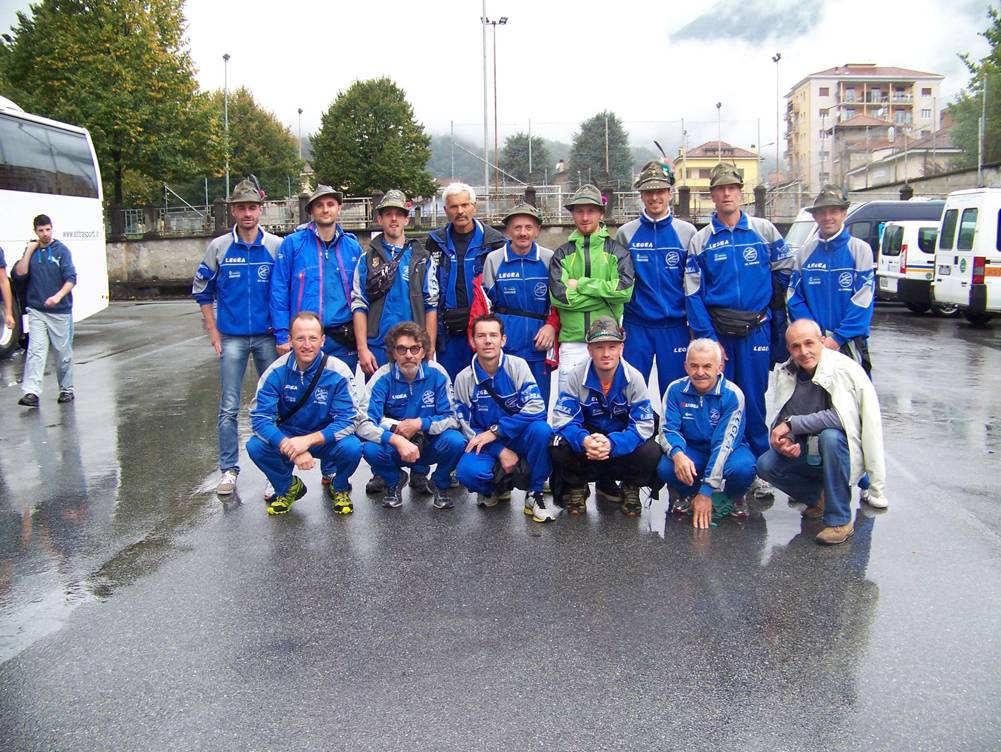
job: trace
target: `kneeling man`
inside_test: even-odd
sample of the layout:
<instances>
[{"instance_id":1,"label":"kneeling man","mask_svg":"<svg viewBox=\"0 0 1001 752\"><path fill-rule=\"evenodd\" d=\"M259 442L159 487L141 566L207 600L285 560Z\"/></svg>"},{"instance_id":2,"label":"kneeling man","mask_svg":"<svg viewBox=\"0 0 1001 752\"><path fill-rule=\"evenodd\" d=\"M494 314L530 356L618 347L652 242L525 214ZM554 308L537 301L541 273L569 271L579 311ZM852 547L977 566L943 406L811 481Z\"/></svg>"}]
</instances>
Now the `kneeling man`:
<instances>
[{"instance_id":1,"label":"kneeling man","mask_svg":"<svg viewBox=\"0 0 1001 752\"><path fill-rule=\"evenodd\" d=\"M468 442L457 467L457 479L470 490L478 493L480 506L493 507L500 498L510 498L510 487L517 474L527 486L523 512L539 523L555 520L554 512L544 502L543 487L550 474L549 444L552 438L552 430L546 421L545 405L529 365L524 359L502 352L506 341L503 322L495 315L489 314L475 319L472 329L474 356L470 364L456 376L455 393L460 424Z\"/></svg>"},{"instance_id":2,"label":"kneeling man","mask_svg":"<svg viewBox=\"0 0 1001 752\"><path fill-rule=\"evenodd\" d=\"M554 471L554 494L558 494L569 514L585 513L589 482L597 481L598 496L622 503L622 511L630 517L641 513L639 490L642 486L660 487L655 471L662 452L655 438L655 416L650 401L645 378L622 358L625 336L623 330L613 318L602 316L595 319L585 336L589 358L571 371L554 409L554 428L557 434L551 452ZM618 481L623 484L620 495Z\"/></svg>"},{"instance_id":3,"label":"kneeling man","mask_svg":"<svg viewBox=\"0 0 1001 752\"><path fill-rule=\"evenodd\" d=\"M275 491L267 509L268 515L285 514L306 492L306 485L293 474L293 468L310 471L318 457L324 477L334 476L328 490L336 514L351 514L353 510L349 492L349 479L359 465L362 451L360 442L355 433L359 405L353 375L343 361L322 352L324 337L322 324L314 312L301 312L292 319L289 332L292 351L274 361L261 377L250 413L254 436L248 441L247 449L251 458L267 477Z\"/></svg>"},{"instance_id":4,"label":"kneeling man","mask_svg":"<svg viewBox=\"0 0 1001 752\"><path fill-rule=\"evenodd\" d=\"M437 465L430 484L433 506L438 509L453 508L453 503L447 494L451 475L467 443L458 428L450 380L444 368L436 362L427 360L430 343L429 334L414 322L406 321L395 325L386 333L385 344L390 362L376 370L368 384L362 410L363 421L358 428L358 434L363 440L363 454L375 474L385 480L386 490L383 506L396 509L402 505L401 491L404 481L401 464L426 473L431 464Z\"/></svg>"},{"instance_id":5,"label":"kneeling man","mask_svg":"<svg viewBox=\"0 0 1001 752\"><path fill-rule=\"evenodd\" d=\"M818 543L829 545L844 543L854 532L851 511L851 488L867 473L870 486L864 498L871 506L883 508L889 505L884 494L885 470L880 408L875 390L864 369L851 358L824 346L824 337L817 323L809 319L799 319L787 327L786 342L792 357L776 370L775 403L781 406L770 433L770 449L757 459L758 474L796 500L805 504L804 517L823 520L826 526L816 537Z\"/></svg>"},{"instance_id":6,"label":"kneeling man","mask_svg":"<svg viewBox=\"0 0 1001 752\"><path fill-rule=\"evenodd\" d=\"M733 503L735 518L746 518L747 514L743 497L755 477L755 460L744 437L745 425L744 395L738 387L724 377L719 343L709 339L695 339L688 346L684 367L688 376L670 383L664 398L662 434L664 455L658 464L658 476L671 488L674 512L683 513L692 510L694 528L710 528L713 509L712 498L714 493L725 493Z\"/></svg>"}]
</instances>

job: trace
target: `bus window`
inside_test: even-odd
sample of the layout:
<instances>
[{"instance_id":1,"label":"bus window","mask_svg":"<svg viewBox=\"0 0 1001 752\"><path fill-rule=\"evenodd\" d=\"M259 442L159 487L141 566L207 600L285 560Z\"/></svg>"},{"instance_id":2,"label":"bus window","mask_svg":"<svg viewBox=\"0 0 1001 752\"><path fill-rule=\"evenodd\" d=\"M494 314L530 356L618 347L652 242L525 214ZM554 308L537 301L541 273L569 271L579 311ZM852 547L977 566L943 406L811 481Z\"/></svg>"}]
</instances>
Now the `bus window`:
<instances>
[{"instance_id":1,"label":"bus window","mask_svg":"<svg viewBox=\"0 0 1001 752\"><path fill-rule=\"evenodd\" d=\"M38 123L0 116L0 190L95 198L99 196L96 176L88 142L84 135L60 130Z\"/></svg>"}]
</instances>

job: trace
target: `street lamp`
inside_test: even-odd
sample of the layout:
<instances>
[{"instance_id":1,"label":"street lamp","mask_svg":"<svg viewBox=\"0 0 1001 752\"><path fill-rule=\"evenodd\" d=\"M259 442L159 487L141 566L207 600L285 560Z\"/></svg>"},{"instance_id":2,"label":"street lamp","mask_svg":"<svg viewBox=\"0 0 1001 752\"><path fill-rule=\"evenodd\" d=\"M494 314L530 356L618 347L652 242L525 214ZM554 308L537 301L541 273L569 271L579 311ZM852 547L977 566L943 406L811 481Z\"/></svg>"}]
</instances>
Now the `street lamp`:
<instances>
[{"instance_id":1,"label":"street lamp","mask_svg":"<svg viewBox=\"0 0 1001 752\"><path fill-rule=\"evenodd\" d=\"M493 58L493 86L494 108L494 161L495 183L495 195L499 195L499 149L498 126L497 99L497 62L496 39L496 30L498 25L506 25L509 17L503 16L497 20L493 21L484 15L482 19L484 24L492 26Z\"/></svg>"},{"instance_id":2,"label":"street lamp","mask_svg":"<svg viewBox=\"0 0 1001 752\"><path fill-rule=\"evenodd\" d=\"M721 154L722 150L721 145L721 102L717 102L715 106L717 110L717 152L718 162L721 162Z\"/></svg>"},{"instance_id":3,"label":"street lamp","mask_svg":"<svg viewBox=\"0 0 1001 752\"><path fill-rule=\"evenodd\" d=\"M301 126L301 116L304 110L300 107L298 110L298 144L299 146L298 151L298 155L301 162L302 159L302 149Z\"/></svg>"},{"instance_id":4,"label":"street lamp","mask_svg":"<svg viewBox=\"0 0 1001 752\"><path fill-rule=\"evenodd\" d=\"M230 196L229 161L228 126L228 61L230 57L229 53L224 53L223 57L224 63L224 148L225 170L225 196L228 203Z\"/></svg>"},{"instance_id":5,"label":"street lamp","mask_svg":"<svg viewBox=\"0 0 1001 752\"><path fill-rule=\"evenodd\" d=\"M777 52L771 59L776 65L776 133L775 137L776 157L776 173L781 174L780 163L780 142L779 137L780 131L781 109L781 100L779 80L779 66L778 64L781 59L781 53Z\"/></svg>"}]
</instances>

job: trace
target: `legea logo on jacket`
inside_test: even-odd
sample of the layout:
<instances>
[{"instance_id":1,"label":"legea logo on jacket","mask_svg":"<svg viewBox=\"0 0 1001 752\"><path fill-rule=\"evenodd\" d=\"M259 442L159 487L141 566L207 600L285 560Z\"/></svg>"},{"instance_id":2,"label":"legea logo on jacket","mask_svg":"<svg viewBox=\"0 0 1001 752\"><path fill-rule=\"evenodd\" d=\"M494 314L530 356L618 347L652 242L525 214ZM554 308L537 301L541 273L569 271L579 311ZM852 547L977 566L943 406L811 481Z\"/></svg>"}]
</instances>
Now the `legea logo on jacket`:
<instances>
[{"instance_id":1,"label":"legea logo on jacket","mask_svg":"<svg viewBox=\"0 0 1001 752\"><path fill-rule=\"evenodd\" d=\"M317 404L327 404L329 395L327 388L318 387L314 390L315 400Z\"/></svg>"}]
</instances>

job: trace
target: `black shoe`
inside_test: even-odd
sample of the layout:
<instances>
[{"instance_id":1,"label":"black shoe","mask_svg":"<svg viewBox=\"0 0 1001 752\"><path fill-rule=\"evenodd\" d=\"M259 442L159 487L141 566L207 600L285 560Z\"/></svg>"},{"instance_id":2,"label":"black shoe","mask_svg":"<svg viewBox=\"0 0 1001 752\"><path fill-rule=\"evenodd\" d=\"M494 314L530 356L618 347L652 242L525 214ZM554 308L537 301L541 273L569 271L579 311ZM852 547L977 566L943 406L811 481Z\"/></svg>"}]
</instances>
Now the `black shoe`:
<instances>
[{"instance_id":1,"label":"black shoe","mask_svg":"<svg viewBox=\"0 0 1001 752\"><path fill-rule=\"evenodd\" d=\"M371 495L376 495L381 493L386 490L386 481L380 476L373 476L366 484L366 494Z\"/></svg>"},{"instance_id":2,"label":"black shoe","mask_svg":"<svg viewBox=\"0 0 1001 752\"><path fill-rule=\"evenodd\" d=\"M58 396L57 402L61 404L72 402L75 398L74 393L69 391L61 391Z\"/></svg>"},{"instance_id":3,"label":"black shoe","mask_svg":"<svg viewBox=\"0 0 1001 752\"><path fill-rule=\"evenodd\" d=\"M598 499L610 504L619 504L623 502L623 494L618 482L611 480L607 480L603 479L598 481L596 485L596 494Z\"/></svg>"},{"instance_id":4,"label":"black shoe","mask_svg":"<svg viewBox=\"0 0 1001 752\"><path fill-rule=\"evenodd\" d=\"M30 407L39 407L39 399L37 395L32 393L26 393L18 400L17 404L20 405Z\"/></svg>"},{"instance_id":5,"label":"black shoe","mask_svg":"<svg viewBox=\"0 0 1001 752\"><path fill-rule=\"evenodd\" d=\"M423 495L428 495L432 494L432 490L429 484L428 476L423 473L411 472L409 480L409 487L416 492Z\"/></svg>"}]
</instances>

